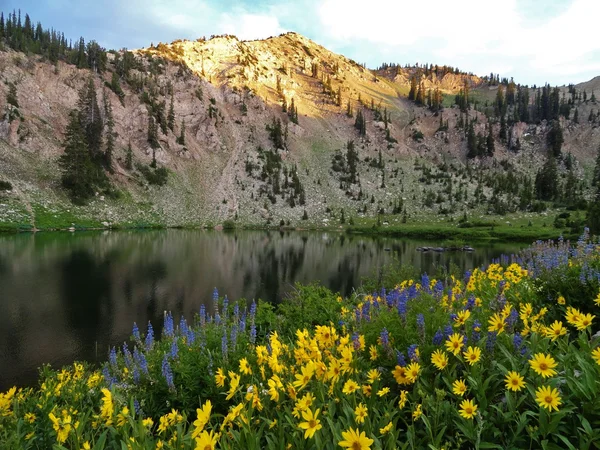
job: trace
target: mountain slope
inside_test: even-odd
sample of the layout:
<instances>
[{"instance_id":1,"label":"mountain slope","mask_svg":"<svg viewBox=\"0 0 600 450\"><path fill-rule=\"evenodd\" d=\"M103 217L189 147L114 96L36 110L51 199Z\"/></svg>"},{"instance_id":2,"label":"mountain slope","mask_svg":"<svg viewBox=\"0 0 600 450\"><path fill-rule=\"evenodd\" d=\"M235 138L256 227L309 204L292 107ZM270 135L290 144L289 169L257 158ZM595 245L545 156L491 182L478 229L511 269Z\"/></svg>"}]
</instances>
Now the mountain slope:
<instances>
[{"instance_id":1,"label":"mountain slope","mask_svg":"<svg viewBox=\"0 0 600 450\"><path fill-rule=\"evenodd\" d=\"M293 32L261 41L241 41L230 35L203 41L179 41L133 52L133 66L118 77L124 93L123 102L109 87L126 54L109 52L107 71L98 75L58 61L57 65L10 50L0 51L0 109L9 111L6 101L10 82L16 85L21 118L0 122L0 178L14 186L9 193L0 194L0 223L24 226L114 225L118 224L213 225L230 219L252 224L287 222L302 226L305 210L309 223L328 224L340 222L343 208L346 218L396 213L387 220L418 220L442 212L448 217L458 217L477 208L482 214L489 209L472 193L479 188L486 199L494 197L494 182L480 177L497 169L495 162L505 159L514 172L531 178L545 159L547 126L514 125L515 137L524 138L520 153L509 152L497 138L495 157L469 165L483 171L477 176L465 164L464 131L456 127L461 113L455 108L445 108L441 115L449 129L440 131L440 116L405 99L413 69L371 71ZM112 106L116 144L113 175L109 176L114 189L97 194L87 206L73 206L61 186L58 163L70 110L77 107L78 93L92 74L101 111L104 97ZM585 164L575 166L580 173L592 159L600 137L595 126L566 124L564 152L571 152ZM438 88L450 98L467 83L471 88L492 91L476 76L450 73L423 81L427 89ZM157 133L160 147L154 151L148 142L148 121L162 102L163 113L173 98L175 129ZM142 173L154 157L170 172L166 186L150 185ZM353 141L357 155L355 180L348 180L347 143ZM470 111L471 118L477 117L476 131L485 132L487 120L482 112ZM365 135L361 135L354 124L359 110L365 119ZM131 143L135 168L128 170L126 148ZM508 192L499 192L507 205L515 203ZM178 143L185 123L185 144ZM297 125L291 106L297 109Z\"/></svg>"}]
</instances>

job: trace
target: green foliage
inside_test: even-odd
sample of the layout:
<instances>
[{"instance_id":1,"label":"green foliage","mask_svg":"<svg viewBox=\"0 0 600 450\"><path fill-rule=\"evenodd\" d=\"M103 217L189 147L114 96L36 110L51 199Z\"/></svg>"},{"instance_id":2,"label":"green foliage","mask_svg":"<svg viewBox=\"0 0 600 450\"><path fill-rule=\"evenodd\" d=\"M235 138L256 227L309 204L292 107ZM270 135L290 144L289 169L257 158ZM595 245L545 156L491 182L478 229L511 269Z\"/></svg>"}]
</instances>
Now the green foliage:
<instances>
[{"instance_id":1,"label":"green foliage","mask_svg":"<svg viewBox=\"0 0 600 450\"><path fill-rule=\"evenodd\" d=\"M149 166L142 165L138 165L137 168L144 176L149 184L153 185L162 186L166 184L168 180L168 170L163 167L153 168Z\"/></svg>"},{"instance_id":2,"label":"green foliage","mask_svg":"<svg viewBox=\"0 0 600 450\"><path fill-rule=\"evenodd\" d=\"M10 182L2 180L0 180L0 191L8 191L12 190L12 185Z\"/></svg>"},{"instance_id":3,"label":"green foliage","mask_svg":"<svg viewBox=\"0 0 600 450\"><path fill-rule=\"evenodd\" d=\"M286 297L282 301L277 308L277 312L281 317L281 322L279 325L280 332L287 335L293 334L296 329L313 328L315 325L322 324L336 323L338 319L341 309L341 305L338 299L338 294L334 293L325 287L317 283L304 285L296 283L292 292Z\"/></svg>"}]
</instances>

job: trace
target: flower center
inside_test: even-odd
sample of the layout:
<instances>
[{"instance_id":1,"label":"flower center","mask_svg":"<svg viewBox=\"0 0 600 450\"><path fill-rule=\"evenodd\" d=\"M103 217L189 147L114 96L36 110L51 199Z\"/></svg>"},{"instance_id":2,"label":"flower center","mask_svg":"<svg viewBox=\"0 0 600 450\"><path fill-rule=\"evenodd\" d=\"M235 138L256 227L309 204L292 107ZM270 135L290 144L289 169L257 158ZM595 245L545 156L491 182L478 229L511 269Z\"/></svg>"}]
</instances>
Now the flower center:
<instances>
[{"instance_id":1,"label":"flower center","mask_svg":"<svg viewBox=\"0 0 600 450\"><path fill-rule=\"evenodd\" d=\"M543 362L539 364L539 366L540 370L544 371L548 369L548 367L547 363Z\"/></svg>"},{"instance_id":2,"label":"flower center","mask_svg":"<svg viewBox=\"0 0 600 450\"><path fill-rule=\"evenodd\" d=\"M512 380L512 384L515 386L517 386L519 383L518 379L514 378Z\"/></svg>"},{"instance_id":3,"label":"flower center","mask_svg":"<svg viewBox=\"0 0 600 450\"><path fill-rule=\"evenodd\" d=\"M544 399L546 403L551 404L553 400L553 397L551 396L546 396L545 399Z\"/></svg>"},{"instance_id":4,"label":"flower center","mask_svg":"<svg viewBox=\"0 0 600 450\"><path fill-rule=\"evenodd\" d=\"M465 407L465 412L469 415L473 413L473 409L471 407L467 407L466 409Z\"/></svg>"},{"instance_id":5,"label":"flower center","mask_svg":"<svg viewBox=\"0 0 600 450\"><path fill-rule=\"evenodd\" d=\"M352 449L355 450L362 450L362 447L360 442L356 441L352 444Z\"/></svg>"},{"instance_id":6,"label":"flower center","mask_svg":"<svg viewBox=\"0 0 600 450\"><path fill-rule=\"evenodd\" d=\"M313 419L312 418L309 422L309 427L312 428L316 427L316 421Z\"/></svg>"}]
</instances>

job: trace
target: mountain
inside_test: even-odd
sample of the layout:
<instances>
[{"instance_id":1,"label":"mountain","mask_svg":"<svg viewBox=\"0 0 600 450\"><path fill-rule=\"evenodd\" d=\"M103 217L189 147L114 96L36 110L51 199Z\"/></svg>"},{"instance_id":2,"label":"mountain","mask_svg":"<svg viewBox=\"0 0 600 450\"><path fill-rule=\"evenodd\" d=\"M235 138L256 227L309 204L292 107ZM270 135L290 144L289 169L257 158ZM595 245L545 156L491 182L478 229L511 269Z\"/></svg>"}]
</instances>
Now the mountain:
<instances>
[{"instance_id":1,"label":"mountain","mask_svg":"<svg viewBox=\"0 0 600 450\"><path fill-rule=\"evenodd\" d=\"M6 188L0 191L0 223L9 228L130 225L211 226L230 220L248 225L289 224L294 226L331 225L384 214L387 221L452 220L474 214L504 214L514 211L531 211L535 205L534 181L548 154L547 134L553 127L548 119L528 123L509 120L507 144L500 137L502 124L492 113L499 89L508 94L509 84L446 67L388 66L372 71L293 32L263 40L243 41L229 35L191 41L177 41L128 52L107 52L104 70L80 69L60 58L54 63L40 55L17 52L5 45L0 53L0 108L6 112L0 124L0 180ZM98 107L99 156L105 153L110 138L115 143L105 181L94 186L92 198L74 205L62 183L60 162L72 109L82 107L82 93L91 80ZM562 191L589 199L589 173L599 144L598 113L600 106L590 99L577 99L585 88L590 96L596 81L578 86L560 89L561 95L576 98L569 106L570 119L556 117L564 140L558 167L562 202L576 202ZM469 145L493 147L493 151L467 159ZM528 109L535 109L535 89L527 87ZM421 103L436 103L430 108L408 99L416 96L417 79ZM149 136L150 122L157 124L156 140ZM507 105L507 118L518 107ZM468 100L460 107L455 104L462 96ZM9 100L11 88L19 107ZM469 137L467 122L473 125L473 136ZM577 108L579 123L572 121ZM128 145L132 164L128 163Z\"/></svg>"}]
</instances>

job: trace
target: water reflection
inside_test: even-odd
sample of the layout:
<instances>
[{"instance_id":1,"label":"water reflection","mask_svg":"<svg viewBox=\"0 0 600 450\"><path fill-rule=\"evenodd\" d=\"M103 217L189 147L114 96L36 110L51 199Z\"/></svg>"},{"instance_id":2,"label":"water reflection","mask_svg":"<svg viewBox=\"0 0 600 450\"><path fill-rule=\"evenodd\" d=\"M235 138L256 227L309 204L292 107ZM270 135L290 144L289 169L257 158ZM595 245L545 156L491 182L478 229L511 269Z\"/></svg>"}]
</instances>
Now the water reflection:
<instances>
[{"instance_id":1,"label":"water reflection","mask_svg":"<svg viewBox=\"0 0 600 450\"><path fill-rule=\"evenodd\" d=\"M370 274L394 258L430 273L452 262L464 270L485 264L502 253L513 253L519 248L508 245L479 245L475 253L419 253L415 247L435 244L391 239L375 239L331 233L261 232L223 232L168 230L140 232L42 233L37 234L0 235L0 391L13 384L31 384L37 377L37 368L45 362L57 367L77 359L93 361L104 360L109 346L121 343L128 338L134 320L141 326L151 320L158 332L165 309L173 311L176 319L183 314L190 320L203 302L209 306L214 286L231 298L264 299L277 303L292 287L293 283L319 280L327 286L345 295L358 286L362 277Z\"/></svg>"}]
</instances>

